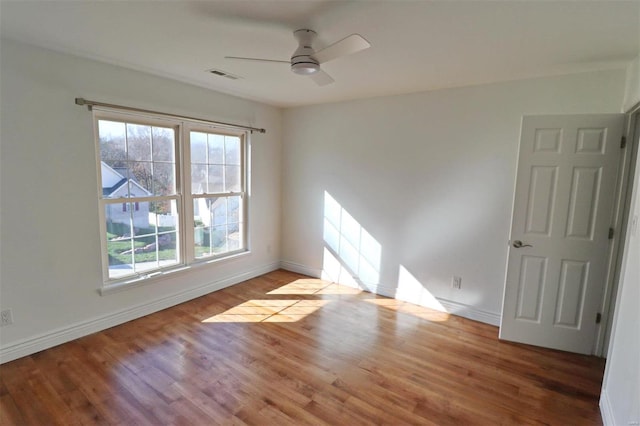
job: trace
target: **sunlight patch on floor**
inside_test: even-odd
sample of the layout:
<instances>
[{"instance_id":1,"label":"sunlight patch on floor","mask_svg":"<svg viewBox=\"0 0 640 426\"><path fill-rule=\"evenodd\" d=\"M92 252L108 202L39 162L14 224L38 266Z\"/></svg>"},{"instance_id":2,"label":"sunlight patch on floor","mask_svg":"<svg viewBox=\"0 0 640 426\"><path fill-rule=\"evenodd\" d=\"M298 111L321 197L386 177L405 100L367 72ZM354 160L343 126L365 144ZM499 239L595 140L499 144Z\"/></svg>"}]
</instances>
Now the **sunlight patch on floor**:
<instances>
[{"instance_id":1,"label":"sunlight patch on floor","mask_svg":"<svg viewBox=\"0 0 640 426\"><path fill-rule=\"evenodd\" d=\"M319 295L342 294L357 294L362 292L358 289L342 286L334 283L319 279L299 279L278 288L267 293L269 295Z\"/></svg>"},{"instance_id":2,"label":"sunlight patch on floor","mask_svg":"<svg viewBox=\"0 0 640 426\"><path fill-rule=\"evenodd\" d=\"M314 294L330 285L330 283L319 279L299 279L284 285L274 290L268 292L267 294L272 295L288 294L295 295L303 295Z\"/></svg>"},{"instance_id":3,"label":"sunlight patch on floor","mask_svg":"<svg viewBox=\"0 0 640 426\"><path fill-rule=\"evenodd\" d=\"M208 323L231 322L253 323L258 322L295 322L315 312L330 302L329 300L271 299L264 300L260 299L253 299L233 307L217 315L205 319L201 322Z\"/></svg>"},{"instance_id":4,"label":"sunlight patch on floor","mask_svg":"<svg viewBox=\"0 0 640 426\"><path fill-rule=\"evenodd\" d=\"M449 313L436 310L406 302L394 299L364 299L366 302L395 311L412 315L429 321L442 322L449 320L450 315Z\"/></svg>"}]
</instances>

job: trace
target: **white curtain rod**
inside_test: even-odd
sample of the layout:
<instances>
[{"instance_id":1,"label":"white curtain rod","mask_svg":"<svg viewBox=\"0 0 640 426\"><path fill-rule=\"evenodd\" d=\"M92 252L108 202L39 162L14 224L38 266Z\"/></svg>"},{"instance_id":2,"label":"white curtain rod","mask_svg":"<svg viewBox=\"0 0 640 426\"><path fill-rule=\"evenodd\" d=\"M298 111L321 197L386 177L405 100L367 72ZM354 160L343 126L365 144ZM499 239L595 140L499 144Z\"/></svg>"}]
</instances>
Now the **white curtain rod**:
<instances>
[{"instance_id":1,"label":"white curtain rod","mask_svg":"<svg viewBox=\"0 0 640 426\"><path fill-rule=\"evenodd\" d=\"M86 105L90 111L94 105L95 106L118 109L129 111L152 114L160 115L173 118L184 119L210 124L234 127L266 134L265 128L258 128L230 123L220 122L209 120L185 116L161 112L130 107L87 100L83 98L75 98L75 104L82 106Z\"/></svg>"}]
</instances>

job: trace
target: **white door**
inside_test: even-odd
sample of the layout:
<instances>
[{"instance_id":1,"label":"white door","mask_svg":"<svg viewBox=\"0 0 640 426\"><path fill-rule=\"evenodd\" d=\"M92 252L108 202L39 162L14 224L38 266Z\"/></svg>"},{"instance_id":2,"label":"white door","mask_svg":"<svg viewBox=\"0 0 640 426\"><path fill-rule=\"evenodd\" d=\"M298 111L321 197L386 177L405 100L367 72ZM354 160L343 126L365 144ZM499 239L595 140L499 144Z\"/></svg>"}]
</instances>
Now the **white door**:
<instances>
[{"instance_id":1,"label":"white door","mask_svg":"<svg viewBox=\"0 0 640 426\"><path fill-rule=\"evenodd\" d=\"M500 333L502 339L591 355L597 330L596 317L602 299L607 273L609 243L609 229L611 224L624 119L622 113L605 115L529 116L523 118L512 225Z\"/></svg>"}]
</instances>

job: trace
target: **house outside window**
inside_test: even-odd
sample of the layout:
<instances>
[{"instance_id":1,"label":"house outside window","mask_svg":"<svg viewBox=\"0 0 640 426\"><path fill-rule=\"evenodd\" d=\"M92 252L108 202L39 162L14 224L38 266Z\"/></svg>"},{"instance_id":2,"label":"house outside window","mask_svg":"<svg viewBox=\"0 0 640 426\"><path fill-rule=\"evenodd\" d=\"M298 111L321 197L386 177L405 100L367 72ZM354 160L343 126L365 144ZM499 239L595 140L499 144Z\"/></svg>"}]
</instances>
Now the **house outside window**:
<instances>
[{"instance_id":1,"label":"house outside window","mask_svg":"<svg viewBox=\"0 0 640 426\"><path fill-rule=\"evenodd\" d=\"M233 129L221 129L185 120L174 120L151 116L120 113L116 111L94 109L98 163L104 286L116 283L131 282L204 261L221 259L247 251L246 230L246 154L247 132Z\"/></svg>"}]
</instances>

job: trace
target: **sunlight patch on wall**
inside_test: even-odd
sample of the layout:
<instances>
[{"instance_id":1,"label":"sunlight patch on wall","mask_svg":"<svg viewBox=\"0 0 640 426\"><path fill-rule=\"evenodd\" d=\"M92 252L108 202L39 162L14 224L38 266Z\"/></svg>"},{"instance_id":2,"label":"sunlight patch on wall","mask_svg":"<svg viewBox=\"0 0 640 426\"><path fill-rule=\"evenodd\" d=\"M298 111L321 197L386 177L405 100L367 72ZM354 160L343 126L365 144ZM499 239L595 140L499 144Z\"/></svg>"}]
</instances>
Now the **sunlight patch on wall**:
<instances>
[{"instance_id":1,"label":"sunlight patch on wall","mask_svg":"<svg viewBox=\"0 0 640 426\"><path fill-rule=\"evenodd\" d=\"M396 299L408 302L442 312L448 312L440 303L427 289L422 283L418 280L402 265L400 265L399 270L398 284L395 295Z\"/></svg>"},{"instance_id":2,"label":"sunlight patch on wall","mask_svg":"<svg viewBox=\"0 0 640 426\"><path fill-rule=\"evenodd\" d=\"M380 282L381 246L360 224L357 220L338 203L326 190L324 196L324 213L323 236L326 245L324 251L322 278L352 287L364 287L370 291L375 291Z\"/></svg>"},{"instance_id":3,"label":"sunlight patch on wall","mask_svg":"<svg viewBox=\"0 0 640 426\"><path fill-rule=\"evenodd\" d=\"M351 274L333 254L330 250L325 247L323 250L323 262L322 279L325 280L339 283L343 286L347 286L358 290L361 287Z\"/></svg>"}]
</instances>

